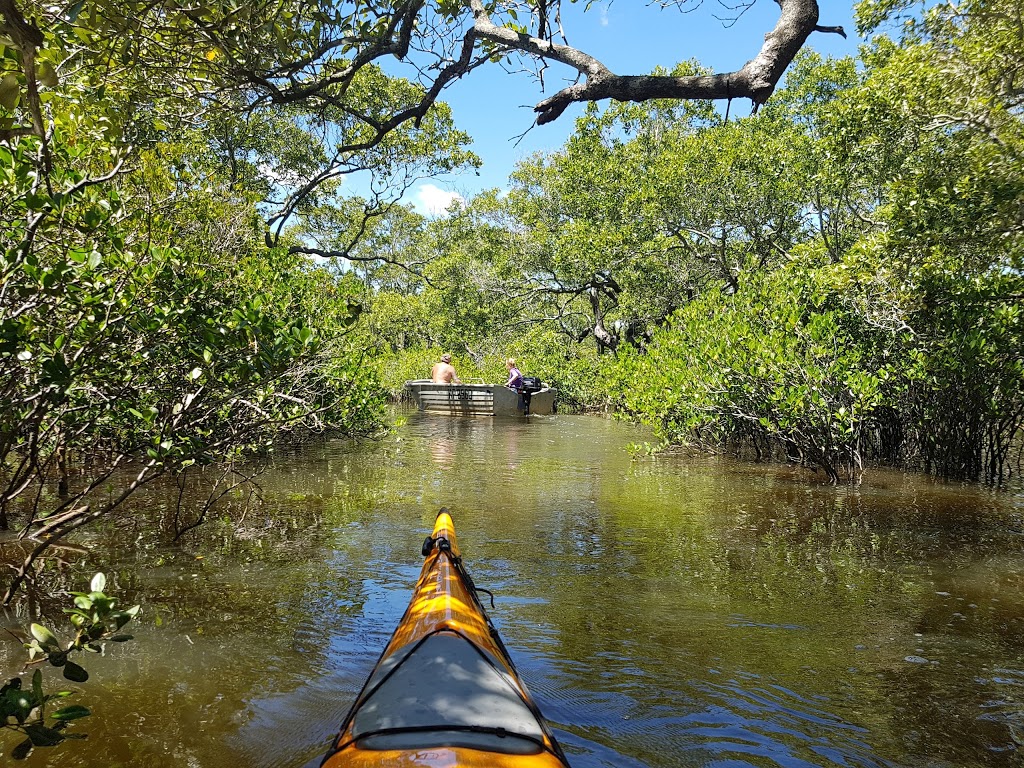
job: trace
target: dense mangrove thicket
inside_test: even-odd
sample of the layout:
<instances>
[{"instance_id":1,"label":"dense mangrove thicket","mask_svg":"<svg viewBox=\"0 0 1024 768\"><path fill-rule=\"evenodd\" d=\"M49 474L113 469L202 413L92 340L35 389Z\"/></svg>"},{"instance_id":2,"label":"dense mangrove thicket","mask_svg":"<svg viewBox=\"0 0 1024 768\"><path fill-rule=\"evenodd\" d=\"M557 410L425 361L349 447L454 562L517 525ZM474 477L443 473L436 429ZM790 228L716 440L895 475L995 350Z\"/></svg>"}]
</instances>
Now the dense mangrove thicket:
<instances>
[{"instance_id":1,"label":"dense mangrove thicket","mask_svg":"<svg viewBox=\"0 0 1024 768\"><path fill-rule=\"evenodd\" d=\"M590 108L562 150L521 163L507 195L485 194L436 221L419 220L404 210L385 226L401 229L406 258L435 254L415 277L386 264L365 273L362 297L369 314L359 333L385 357L385 376L396 391L404 378L424 374L436 349L452 349L462 375L500 380L503 355L520 358L525 369L555 382L567 407L608 408L655 425L665 442L786 457L822 469L831 480L859 477L869 460L914 467L948 478L1001 482L1020 469L1024 418L1024 86L1024 27L1017 3L971 2L942 5L905 21L896 40L880 35L854 60L824 60L811 53L799 58L782 89L754 116L729 119L706 102L658 102ZM859 15L868 32L893 8L864 2ZM691 63L676 74L699 72Z\"/></svg>"},{"instance_id":2,"label":"dense mangrove thicket","mask_svg":"<svg viewBox=\"0 0 1024 768\"><path fill-rule=\"evenodd\" d=\"M107 6L82 12L82 3L67 8L5 7L0 69L4 137L0 145L0 225L5 240L0 256L0 529L17 528L33 543L7 550L18 570L5 586L8 601L44 550L62 537L121 506L130 495L159 476L199 474L215 499L252 475L255 465L237 466L235 460L260 455L278 443L324 432L363 434L382 428L384 399L376 380L360 367L363 351L347 337L360 309L331 272L290 249L287 237L268 248L265 217L283 193L276 182L314 172L327 162L313 137L317 127L281 110L237 112L226 82L214 83L203 57L179 59L169 73L151 62L167 40L158 35L125 37L133 8ZM189 86L218 87L225 102L188 102Z\"/></svg>"},{"instance_id":3,"label":"dense mangrove thicket","mask_svg":"<svg viewBox=\"0 0 1024 768\"><path fill-rule=\"evenodd\" d=\"M744 118L695 97L724 98L696 61L653 73L651 91L587 110L562 150L521 162L506 193L493 190L430 220L396 203L416 178L477 165L439 95L445 84L492 59L519 52L565 62L571 51L504 34L517 26L516 5L410 3L404 15L390 5L117 3L55 5L7 0L0 5L0 224L5 235L0 267L0 528L16 528L33 543L18 550L12 594L47 545L110 511L155 477L203 472L214 499L248 476L233 460L262 454L278 442L330 431L362 435L382 427L384 396L425 373L441 349L451 351L462 377L501 381L507 355L558 387L564 409L609 409L656 426L665 443L750 449L755 455L786 456L821 469L833 480L858 477L868 460L911 466L947 477L1001 481L1020 466L1024 396L1022 306L1022 10L1010 0L974 0L902 17L906 3L864 2L858 8L863 32L900 20L897 39L877 36L854 61L798 56L780 90L766 80L750 95L760 108ZM556 118L569 101L605 98L626 81L595 68L587 85L540 104L543 121ZM817 25L817 3L786 0L775 39L799 45ZM550 3L528 3L530 29L551 43ZM343 181L351 174L371 174L365 198L345 196ZM681 84L697 88L683 101L656 100ZM378 65L383 60L411 65L407 80Z\"/></svg>"},{"instance_id":4,"label":"dense mangrove thicket","mask_svg":"<svg viewBox=\"0 0 1024 768\"><path fill-rule=\"evenodd\" d=\"M6 469L0 497L0 527L19 526L50 541L117 507L134 490L166 472L182 473L260 452L290 434L329 430L357 433L379 429L382 402L372 378L357 374L359 353L345 337L357 314L328 273L280 250L267 252L250 206L236 199L218 203L182 193L162 162L147 152L137 156L141 167L102 187L81 185L89 158L56 140L50 142L52 194L37 187L24 157L38 148L24 138L12 152L0 147L0 155L12 168L5 190L9 225L21 239L3 261L6 311L3 317L2 459ZM217 473L214 485L233 485L234 473ZM147 204L155 196L161 201L156 210Z\"/></svg>"}]
</instances>

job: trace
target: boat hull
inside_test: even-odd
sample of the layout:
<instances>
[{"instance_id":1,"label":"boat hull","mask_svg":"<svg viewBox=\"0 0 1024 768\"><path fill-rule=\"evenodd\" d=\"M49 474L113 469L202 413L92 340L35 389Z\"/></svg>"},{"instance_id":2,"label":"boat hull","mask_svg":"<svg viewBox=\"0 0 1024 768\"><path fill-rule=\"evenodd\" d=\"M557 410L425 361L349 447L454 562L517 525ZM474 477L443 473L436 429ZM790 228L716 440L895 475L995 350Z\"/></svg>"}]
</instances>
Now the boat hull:
<instances>
[{"instance_id":1,"label":"boat hull","mask_svg":"<svg viewBox=\"0 0 1024 768\"><path fill-rule=\"evenodd\" d=\"M456 416L518 416L530 414L553 414L555 409L555 389L547 388L528 396L500 385L490 384L441 384L427 380L407 381L406 386L419 410Z\"/></svg>"},{"instance_id":2,"label":"boat hull","mask_svg":"<svg viewBox=\"0 0 1024 768\"><path fill-rule=\"evenodd\" d=\"M426 559L409 606L369 678L349 712L321 768L368 768L428 766L435 768L568 768L568 763L529 694L481 604L460 557L450 516L442 510L424 547Z\"/></svg>"}]
</instances>

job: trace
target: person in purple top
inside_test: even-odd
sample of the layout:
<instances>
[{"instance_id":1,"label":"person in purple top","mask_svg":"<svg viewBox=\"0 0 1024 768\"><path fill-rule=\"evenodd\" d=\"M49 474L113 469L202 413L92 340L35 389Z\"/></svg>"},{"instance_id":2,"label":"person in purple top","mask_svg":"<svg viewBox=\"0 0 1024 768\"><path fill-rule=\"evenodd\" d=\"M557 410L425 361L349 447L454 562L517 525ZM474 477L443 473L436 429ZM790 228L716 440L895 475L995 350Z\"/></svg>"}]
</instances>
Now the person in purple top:
<instances>
[{"instance_id":1,"label":"person in purple top","mask_svg":"<svg viewBox=\"0 0 1024 768\"><path fill-rule=\"evenodd\" d=\"M506 365L509 374L509 378L505 386L518 392L521 392L523 387L523 377L521 372L516 365L516 361L512 358L507 358Z\"/></svg>"}]
</instances>

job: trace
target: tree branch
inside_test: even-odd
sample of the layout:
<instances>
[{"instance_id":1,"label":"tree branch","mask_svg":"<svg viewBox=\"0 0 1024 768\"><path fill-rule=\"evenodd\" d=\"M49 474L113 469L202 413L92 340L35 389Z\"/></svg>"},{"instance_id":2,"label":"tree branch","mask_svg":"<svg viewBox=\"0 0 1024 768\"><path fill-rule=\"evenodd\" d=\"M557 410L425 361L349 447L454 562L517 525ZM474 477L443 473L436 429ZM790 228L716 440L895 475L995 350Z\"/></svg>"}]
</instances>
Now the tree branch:
<instances>
[{"instance_id":1,"label":"tree branch","mask_svg":"<svg viewBox=\"0 0 1024 768\"><path fill-rule=\"evenodd\" d=\"M621 101L643 101L657 98L678 99L720 99L749 98L757 105L764 103L774 90L784 72L814 30L838 32L841 28L818 27L818 0L777 0L781 11L777 24L765 37L765 42L758 54L737 71L715 75L678 77L653 75L631 76L616 75L595 58L570 46L556 44L494 25L481 0L468 0L474 16L474 29L480 38L545 59L561 62L577 70L586 80L567 87L536 105L537 123L542 125L557 119L571 103L611 98Z\"/></svg>"}]
</instances>

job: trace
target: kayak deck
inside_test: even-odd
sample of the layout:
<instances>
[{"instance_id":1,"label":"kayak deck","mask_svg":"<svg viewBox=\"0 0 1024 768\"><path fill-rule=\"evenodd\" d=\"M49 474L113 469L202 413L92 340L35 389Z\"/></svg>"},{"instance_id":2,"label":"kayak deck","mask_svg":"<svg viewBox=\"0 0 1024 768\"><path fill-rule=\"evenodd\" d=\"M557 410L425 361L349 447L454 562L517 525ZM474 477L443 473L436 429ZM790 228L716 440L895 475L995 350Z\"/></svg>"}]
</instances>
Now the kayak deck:
<instances>
[{"instance_id":1,"label":"kayak deck","mask_svg":"<svg viewBox=\"0 0 1024 768\"><path fill-rule=\"evenodd\" d=\"M423 548L426 559L409 606L377 664L346 717L340 733L322 764L323 768L386 766L432 766L436 768L566 768L568 763L519 677L495 629L488 619L460 557L451 517L442 509Z\"/></svg>"}]
</instances>

